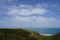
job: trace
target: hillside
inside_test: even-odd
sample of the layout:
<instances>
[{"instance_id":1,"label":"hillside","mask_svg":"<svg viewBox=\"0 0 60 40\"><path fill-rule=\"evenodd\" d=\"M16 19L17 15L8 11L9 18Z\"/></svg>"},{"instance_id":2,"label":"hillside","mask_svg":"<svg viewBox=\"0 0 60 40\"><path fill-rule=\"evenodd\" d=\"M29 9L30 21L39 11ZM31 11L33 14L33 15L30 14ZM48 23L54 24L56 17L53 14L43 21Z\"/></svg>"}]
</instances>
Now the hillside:
<instances>
[{"instance_id":1,"label":"hillside","mask_svg":"<svg viewBox=\"0 0 60 40\"><path fill-rule=\"evenodd\" d=\"M60 40L60 33L58 33L52 36L52 40Z\"/></svg>"},{"instance_id":2,"label":"hillside","mask_svg":"<svg viewBox=\"0 0 60 40\"><path fill-rule=\"evenodd\" d=\"M60 33L57 34L52 36L43 36L38 33L31 31L23 29L0 29L0 40L59 40L60 38Z\"/></svg>"}]
</instances>

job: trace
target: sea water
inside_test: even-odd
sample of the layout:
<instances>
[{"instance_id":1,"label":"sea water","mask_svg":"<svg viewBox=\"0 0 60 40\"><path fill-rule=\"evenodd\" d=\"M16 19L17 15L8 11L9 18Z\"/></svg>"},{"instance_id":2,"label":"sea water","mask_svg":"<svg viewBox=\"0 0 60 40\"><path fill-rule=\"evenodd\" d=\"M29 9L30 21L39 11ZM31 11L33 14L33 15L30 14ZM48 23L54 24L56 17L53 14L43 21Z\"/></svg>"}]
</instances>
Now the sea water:
<instances>
[{"instance_id":1,"label":"sea water","mask_svg":"<svg viewBox=\"0 0 60 40\"><path fill-rule=\"evenodd\" d=\"M29 28L29 30L34 31L42 35L45 35L50 36L60 32L60 28Z\"/></svg>"}]
</instances>

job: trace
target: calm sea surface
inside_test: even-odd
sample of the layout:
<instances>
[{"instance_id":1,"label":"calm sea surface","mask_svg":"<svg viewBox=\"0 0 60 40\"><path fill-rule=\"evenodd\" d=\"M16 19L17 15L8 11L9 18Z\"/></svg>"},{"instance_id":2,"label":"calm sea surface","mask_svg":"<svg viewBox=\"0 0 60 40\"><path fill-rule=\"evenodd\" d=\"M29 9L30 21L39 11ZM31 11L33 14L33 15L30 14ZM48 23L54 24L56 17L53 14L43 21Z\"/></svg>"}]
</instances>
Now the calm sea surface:
<instances>
[{"instance_id":1,"label":"calm sea surface","mask_svg":"<svg viewBox=\"0 0 60 40\"><path fill-rule=\"evenodd\" d=\"M60 28L29 28L29 30L37 32L41 34L55 34L60 32Z\"/></svg>"}]
</instances>

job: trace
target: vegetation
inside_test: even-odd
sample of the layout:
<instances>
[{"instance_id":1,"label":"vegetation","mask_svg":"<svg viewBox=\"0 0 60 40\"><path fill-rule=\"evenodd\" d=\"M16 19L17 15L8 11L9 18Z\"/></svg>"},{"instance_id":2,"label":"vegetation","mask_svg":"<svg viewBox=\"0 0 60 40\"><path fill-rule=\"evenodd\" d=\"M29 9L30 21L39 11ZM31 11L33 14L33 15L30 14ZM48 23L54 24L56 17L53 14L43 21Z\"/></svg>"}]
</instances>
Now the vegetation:
<instances>
[{"instance_id":1,"label":"vegetation","mask_svg":"<svg viewBox=\"0 0 60 40\"><path fill-rule=\"evenodd\" d=\"M0 29L0 40L60 40L60 33L57 34L52 36L43 36L38 33L32 31L21 29Z\"/></svg>"}]
</instances>

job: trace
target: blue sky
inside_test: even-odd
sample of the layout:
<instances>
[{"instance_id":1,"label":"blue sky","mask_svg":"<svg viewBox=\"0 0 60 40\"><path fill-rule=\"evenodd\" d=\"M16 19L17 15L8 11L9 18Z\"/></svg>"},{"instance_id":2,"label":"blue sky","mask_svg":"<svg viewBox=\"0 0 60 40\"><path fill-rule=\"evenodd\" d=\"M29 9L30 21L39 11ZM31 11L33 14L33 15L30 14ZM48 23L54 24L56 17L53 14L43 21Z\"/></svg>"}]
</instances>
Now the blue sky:
<instances>
[{"instance_id":1,"label":"blue sky","mask_svg":"<svg viewBox=\"0 0 60 40\"><path fill-rule=\"evenodd\" d=\"M0 28L60 28L60 0L0 0Z\"/></svg>"}]
</instances>

